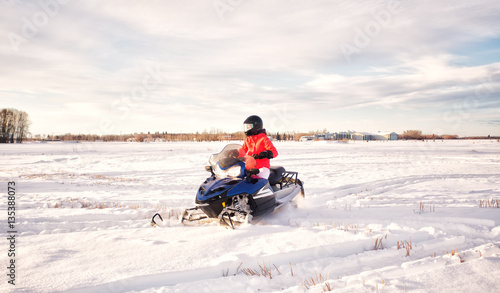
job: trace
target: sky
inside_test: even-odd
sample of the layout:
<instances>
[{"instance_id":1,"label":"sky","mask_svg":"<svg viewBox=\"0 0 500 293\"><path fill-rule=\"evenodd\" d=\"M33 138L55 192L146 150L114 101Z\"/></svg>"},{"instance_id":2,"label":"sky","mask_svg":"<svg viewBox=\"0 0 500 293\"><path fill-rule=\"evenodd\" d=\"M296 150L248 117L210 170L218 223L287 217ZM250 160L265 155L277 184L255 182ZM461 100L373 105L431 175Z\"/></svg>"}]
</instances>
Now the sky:
<instances>
[{"instance_id":1,"label":"sky","mask_svg":"<svg viewBox=\"0 0 500 293\"><path fill-rule=\"evenodd\" d=\"M13 108L27 112L31 120L30 133L42 135L72 133L115 134L141 132L200 132L218 129L230 132L241 131L244 118L255 114L263 118L265 128L270 132L327 130L331 132L351 130L370 132L401 132L415 129L427 134L500 135L500 2L496 0L468 1L427 0L417 1L390 0L378 1L219 0L197 1L108 1L44 0L36 1L0 0L0 108Z\"/></svg>"}]
</instances>

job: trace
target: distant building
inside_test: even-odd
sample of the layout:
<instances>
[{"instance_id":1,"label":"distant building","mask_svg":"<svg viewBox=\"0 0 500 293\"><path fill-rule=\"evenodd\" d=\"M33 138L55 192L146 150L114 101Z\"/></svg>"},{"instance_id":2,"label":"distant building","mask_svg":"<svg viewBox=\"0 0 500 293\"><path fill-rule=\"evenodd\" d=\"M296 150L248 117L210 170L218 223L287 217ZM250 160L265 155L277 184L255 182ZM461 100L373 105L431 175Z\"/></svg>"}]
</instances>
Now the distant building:
<instances>
[{"instance_id":1,"label":"distant building","mask_svg":"<svg viewBox=\"0 0 500 293\"><path fill-rule=\"evenodd\" d=\"M372 134L372 140L398 140L398 134L394 132L377 132L376 134Z\"/></svg>"},{"instance_id":2,"label":"distant building","mask_svg":"<svg viewBox=\"0 0 500 293\"><path fill-rule=\"evenodd\" d=\"M372 134L365 132L356 132L352 134L352 139L355 140L365 140L367 141L372 139Z\"/></svg>"},{"instance_id":3,"label":"distant building","mask_svg":"<svg viewBox=\"0 0 500 293\"><path fill-rule=\"evenodd\" d=\"M352 139L355 140L398 140L398 136L397 133L393 132L388 133L390 132L385 133L381 132L374 133L362 132L357 132L352 134Z\"/></svg>"},{"instance_id":4,"label":"distant building","mask_svg":"<svg viewBox=\"0 0 500 293\"><path fill-rule=\"evenodd\" d=\"M324 135L324 139L327 140L332 140L333 138L333 134L331 133L325 133Z\"/></svg>"},{"instance_id":5,"label":"distant building","mask_svg":"<svg viewBox=\"0 0 500 293\"><path fill-rule=\"evenodd\" d=\"M347 130L349 131L340 132L336 132L331 134L331 139L336 140L342 140L346 139L348 140L353 139L352 136L355 132L353 131Z\"/></svg>"},{"instance_id":6,"label":"distant building","mask_svg":"<svg viewBox=\"0 0 500 293\"><path fill-rule=\"evenodd\" d=\"M307 141L330 140L363 140L367 141L372 140L398 140L398 135L394 132L379 132L375 133L363 132L357 132L349 130L348 131L320 134L313 136L302 136L298 141Z\"/></svg>"},{"instance_id":7,"label":"distant building","mask_svg":"<svg viewBox=\"0 0 500 293\"><path fill-rule=\"evenodd\" d=\"M303 142L307 141L311 141L315 140L315 136L303 136L298 140Z\"/></svg>"}]
</instances>

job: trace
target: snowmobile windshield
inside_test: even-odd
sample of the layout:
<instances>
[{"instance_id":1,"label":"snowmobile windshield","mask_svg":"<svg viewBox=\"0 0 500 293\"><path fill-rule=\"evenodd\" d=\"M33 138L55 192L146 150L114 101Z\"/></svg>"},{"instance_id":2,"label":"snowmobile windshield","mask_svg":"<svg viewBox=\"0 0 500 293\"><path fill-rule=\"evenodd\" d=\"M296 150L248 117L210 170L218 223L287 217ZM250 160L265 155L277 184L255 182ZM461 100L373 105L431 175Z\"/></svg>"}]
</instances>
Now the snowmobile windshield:
<instances>
[{"instance_id":1,"label":"snowmobile windshield","mask_svg":"<svg viewBox=\"0 0 500 293\"><path fill-rule=\"evenodd\" d=\"M210 157L209 162L212 167L212 169L218 178L233 177L238 177L242 175L242 169L241 158L238 158L241 145L235 144L228 144L220 153L214 154Z\"/></svg>"}]
</instances>

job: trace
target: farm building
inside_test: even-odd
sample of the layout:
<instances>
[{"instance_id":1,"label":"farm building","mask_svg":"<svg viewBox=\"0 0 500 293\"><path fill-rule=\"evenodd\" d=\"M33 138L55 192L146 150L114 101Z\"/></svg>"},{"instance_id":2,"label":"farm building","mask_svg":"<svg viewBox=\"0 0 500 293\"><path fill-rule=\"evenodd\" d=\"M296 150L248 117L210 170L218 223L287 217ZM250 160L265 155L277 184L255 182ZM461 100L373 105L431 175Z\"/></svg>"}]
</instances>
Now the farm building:
<instances>
[{"instance_id":1,"label":"farm building","mask_svg":"<svg viewBox=\"0 0 500 293\"><path fill-rule=\"evenodd\" d=\"M312 141L316 139L316 137L314 136L303 136L298 140L300 141L304 141L302 142L307 141Z\"/></svg>"},{"instance_id":2,"label":"farm building","mask_svg":"<svg viewBox=\"0 0 500 293\"><path fill-rule=\"evenodd\" d=\"M335 140L352 139L352 135L356 132L348 130L350 131L337 132L330 134L331 139Z\"/></svg>"},{"instance_id":3,"label":"farm building","mask_svg":"<svg viewBox=\"0 0 500 293\"><path fill-rule=\"evenodd\" d=\"M398 135L394 132L379 132L375 133L363 132L357 132L349 130L347 131L330 133L320 134L313 136L303 136L298 140L302 141L325 140L363 140L367 141L372 140L398 140Z\"/></svg>"},{"instance_id":4,"label":"farm building","mask_svg":"<svg viewBox=\"0 0 500 293\"><path fill-rule=\"evenodd\" d=\"M397 133L393 132L388 133L379 132L375 133L361 132L357 132L352 134L352 139L355 140L395 140L399 139Z\"/></svg>"}]
</instances>

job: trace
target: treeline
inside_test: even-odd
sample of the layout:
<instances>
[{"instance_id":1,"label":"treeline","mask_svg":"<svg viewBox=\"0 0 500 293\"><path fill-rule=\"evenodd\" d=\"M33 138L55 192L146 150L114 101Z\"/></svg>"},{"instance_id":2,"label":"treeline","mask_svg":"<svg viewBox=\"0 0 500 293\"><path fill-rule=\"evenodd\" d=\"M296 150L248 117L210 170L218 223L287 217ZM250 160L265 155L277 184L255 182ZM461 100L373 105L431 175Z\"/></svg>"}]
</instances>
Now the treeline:
<instances>
[{"instance_id":1,"label":"treeline","mask_svg":"<svg viewBox=\"0 0 500 293\"><path fill-rule=\"evenodd\" d=\"M422 134L422 131L418 130L407 130L403 132L403 134L398 135L398 139L407 140L419 140L438 139L459 139L459 135L446 135L426 134Z\"/></svg>"},{"instance_id":2,"label":"treeline","mask_svg":"<svg viewBox=\"0 0 500 293\"><path fill-rule=\"evenodd\" d=\"M94 142L98 141L107 142L151 142L174 141L229 141L233 140L238 141L244 140L245 136L243 132L228 133L221 130L214 130L207 132L208 131L192 133L169 133L165 132L124 134L119 135L115 134L109 135L79 134L72 134L68 133L63 135L50 135L46 136L36 135L32 140L47 141L73 141ZM297 134L286 132L288 133L269 133L268 135L277 140L294 140L298 139Z\"/></svg>"},{"instance_id":3,"label":"treeline","mask_svg":"<svg viewBox=\"0 0 500 293\"><path fill-rule=\"evenodd\" d=\"M105 142L160 142L183 141L197 141L201 142L208 141L240 141L245 139L244 132L235 132L231 133L220 130L213 130L209 132L183 133L169 133L165 132L122 134L101 135L89 134L72 134L68 133L63 135L49 135L45 136L39 135L35 135L31 140L44 141L69 141L96 142L100 141ZM448 139L496 139L499 137L469 137L461 138L457 135L448 135L424 134L419 130L408 130L398 135L398 140L425 140ZM297 141L304 136L310 136L321 135L327 132L317 131L313 131L306 133L295 132L273 133L267 133L271 138L278 141Z\"/></svg>"},{"instance_id":4,"label":"treeline","mask_svg":"<svg viewBox=\"0 0 500 293\"><path fill-rule=\"evenodd\" d=\"M5 108L0 110L0 143L20 143L27 138L30 124L29 118L27 113L16 109L7 109Z\"/></svg>"},{"instance_id":5,"label":"treeline","mask_svg":"<svg viewBox=\"0 0 500 293\"><path fill-rule=\"evenodd\" d=\"M464 137L460 137L457 135L452 135L448 134L446 135L426 134L422 134L422 131L418 130L407 130L402 133L398 135L398 139L407 140L431 140L442 139L446 140L453 139L499 139L500 137L488 135L489 136L476 136Z\"/></svg>"}]
</instances>

